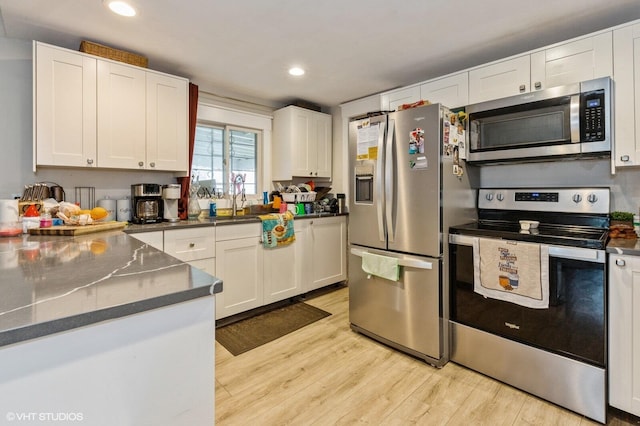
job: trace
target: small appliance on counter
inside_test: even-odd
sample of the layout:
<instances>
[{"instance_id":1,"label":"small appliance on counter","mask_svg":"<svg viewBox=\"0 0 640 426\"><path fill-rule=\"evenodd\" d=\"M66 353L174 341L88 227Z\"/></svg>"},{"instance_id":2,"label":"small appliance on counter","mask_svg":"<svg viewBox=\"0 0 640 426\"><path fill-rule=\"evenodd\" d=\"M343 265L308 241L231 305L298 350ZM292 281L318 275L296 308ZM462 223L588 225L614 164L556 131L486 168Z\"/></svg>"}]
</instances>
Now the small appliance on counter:
<instances>
[{"instance_id":1,"label":"small appliance on counter","mask_svg":"<svg viewBox=\"0 0 640 426\"><path fill-rule=\"evenodd\" d=\"M132 222L138 224L157 223L162 221L163 213L163 207L161 189L160 184L133 184L131 188L132 216Z\"/></svg>"},{"instance_id":2,"label":"small appliance on counter","mask_svg":"<svg viewBox=\"0 0 640 426\"><path fill-rule=\"evenodd\" d=\"M181 192L181 184L169 184L162 187L162 197L164 202L163 217L165 221L171 222L175 222L179 221L178 212L178 203L180 198Z\"/></svg>"}]
</instances>

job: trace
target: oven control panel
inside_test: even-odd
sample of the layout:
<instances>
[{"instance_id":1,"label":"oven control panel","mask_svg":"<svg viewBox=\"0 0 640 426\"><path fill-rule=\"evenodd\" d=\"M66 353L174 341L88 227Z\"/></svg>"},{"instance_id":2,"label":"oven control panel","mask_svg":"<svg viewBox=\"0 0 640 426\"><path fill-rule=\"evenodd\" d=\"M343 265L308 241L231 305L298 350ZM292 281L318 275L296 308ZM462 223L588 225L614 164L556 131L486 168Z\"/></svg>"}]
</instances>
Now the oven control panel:
<instances>
[{"instance_id":1,"label":"oven control panel","mask_svg":"<svg viewBox=\"0 0 640 426\"><path fill-rule=\"evenodd\" d=\"M578 213L608 214L610 210L610 188L563 188L543 189L521 188L485 188L478 190L478 208L483 209L539 211Z\"/></svg>"}]
</instances>

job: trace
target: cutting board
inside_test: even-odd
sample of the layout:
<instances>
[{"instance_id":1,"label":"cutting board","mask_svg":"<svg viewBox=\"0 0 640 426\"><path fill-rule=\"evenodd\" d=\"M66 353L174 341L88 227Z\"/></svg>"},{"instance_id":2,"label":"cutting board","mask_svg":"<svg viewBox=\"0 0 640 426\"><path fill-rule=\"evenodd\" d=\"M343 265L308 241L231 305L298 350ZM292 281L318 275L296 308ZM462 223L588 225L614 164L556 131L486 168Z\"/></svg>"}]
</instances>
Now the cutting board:
<instances>
[{"instance_id":1,"label":"cutting board","mask_svg":"<svg viewBox=\"0 0 640 426\"><path fill-rule=\"evenodd\" d=\"M124 229L128 223L126 222L109 221L111 222L97 223L82 226L78 225L68 225L54 226L47 228L28 229L31 235L48 235L71 236L80 235L99 232L113 230Z\"/></svg>"}]
</instances>

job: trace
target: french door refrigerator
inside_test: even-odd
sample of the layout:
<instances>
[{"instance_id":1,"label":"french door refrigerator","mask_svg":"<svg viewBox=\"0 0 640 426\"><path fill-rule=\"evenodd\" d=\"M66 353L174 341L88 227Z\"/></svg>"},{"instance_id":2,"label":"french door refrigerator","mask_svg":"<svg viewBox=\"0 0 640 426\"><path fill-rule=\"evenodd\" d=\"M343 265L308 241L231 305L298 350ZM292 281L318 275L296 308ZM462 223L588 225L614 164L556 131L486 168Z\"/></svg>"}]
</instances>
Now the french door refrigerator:
<instances>
[{"instance_id":1,"label":"french door refrigerator","mask_svg":"<svg viewBox=\"0 0 640 426\"><path fill-rule=\"evenodd\" d=\"M464 133L458 133L458 116L439 104L435 104L352 121L349 125L349 161L351 193L349 203L349 258L348 262L349 310L351 328L376 340L420 358L439 368L448 361L448 253L447 236L449 226L470 222L476 219L475 194L469 183L469 175L476 171L464 166Z\"/></svg>"}]
</instances>

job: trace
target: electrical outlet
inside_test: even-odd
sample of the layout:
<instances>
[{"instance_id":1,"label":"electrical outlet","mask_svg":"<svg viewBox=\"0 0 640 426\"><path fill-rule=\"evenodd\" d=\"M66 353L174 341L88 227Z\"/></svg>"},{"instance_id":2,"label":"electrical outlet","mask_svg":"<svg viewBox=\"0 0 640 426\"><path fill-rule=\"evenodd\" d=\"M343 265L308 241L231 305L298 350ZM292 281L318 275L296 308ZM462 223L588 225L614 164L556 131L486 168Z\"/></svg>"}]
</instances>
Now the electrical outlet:
<instances>
[{"instance_id":1,"label":"electrical outlet","mask_svg":"<svg viewBox=\"0 0 640 426\"><path fill-rule=\"evenodd\" d=\"M13 194L11 194L11 198L13 199L17 199L21 198L21 194L15 193Z\"/></svg>"}]
</instances>

